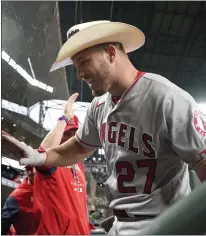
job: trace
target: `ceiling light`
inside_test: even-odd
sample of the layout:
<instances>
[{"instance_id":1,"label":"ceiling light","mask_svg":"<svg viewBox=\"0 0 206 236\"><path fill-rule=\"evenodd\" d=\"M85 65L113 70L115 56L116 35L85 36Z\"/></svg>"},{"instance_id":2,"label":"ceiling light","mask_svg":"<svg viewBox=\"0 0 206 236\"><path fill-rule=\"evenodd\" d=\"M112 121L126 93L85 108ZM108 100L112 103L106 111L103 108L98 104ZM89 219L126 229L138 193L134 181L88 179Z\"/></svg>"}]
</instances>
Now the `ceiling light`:
<instances>
[{"instance_id":1,"label":"ceiling light","mask_svg":"<svg viewBox=\"0 0 206 236\"><path fill-rule=\"evenodd\" d=\"M29 83L34 86L36 86L42 89L51 93L53 93L53 87L50 86L36 79L31 76L19 65L4 51L3 50L1 56L3 60L4 60L15 70Z\"/></svg>"}]
</instances>

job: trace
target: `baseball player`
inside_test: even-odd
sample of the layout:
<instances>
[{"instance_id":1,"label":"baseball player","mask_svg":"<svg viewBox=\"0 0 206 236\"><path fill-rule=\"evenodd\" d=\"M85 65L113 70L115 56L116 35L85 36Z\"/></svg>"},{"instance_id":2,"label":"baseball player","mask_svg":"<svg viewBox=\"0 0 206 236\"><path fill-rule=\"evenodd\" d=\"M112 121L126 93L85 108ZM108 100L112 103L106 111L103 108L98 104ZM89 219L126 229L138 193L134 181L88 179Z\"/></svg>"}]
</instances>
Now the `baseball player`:
<instances>
[{"instance_id":1,"label":"baseball player","mask_svg":"<svg viewBox=\"0 0 206 236\"><path fill-rule=\"evenodd\" d=\"M38 209L41 213L40 221L36 226L36 231L31 231L34 233L39 235L58 234L62 235L66 234L73 235L86 235L90 234L90 227L87 214L86 195L86 184L84 171L82 163L78 163L71 166L60 167L58 168L51 166L35 167L35 174L32 179L32 184L30 188L29 195L33 199L30 209ZM78 118L74 114L73 103L79 94L74 94L69 99L65 106L64 115L59 118L56 125L48 134L42 142L39 149L39 153L50 147L55 147L65 142L73 136L74 136L79 126ZM21 222L21 227L17 227L17 234L21 234L19 228L26 230L31 226L31 222L35 219L28 218L25 214L22 216L18 222ZM19 217L19 211L14 211L13 206L11 209L11 199L9 198L6 205L7 206L3 212L7 212L7 215L10 215L10 223L14 212ZM21 194L22 203L18 205L24 206L23 203L28 202L26 197ZM27 221L27 227L23 227L23 223L25 222L24 217ZM20 186L15 192L19 192ZM25 188L28 190L28 183ZM17 224L13 223L16 229ZM28 231L23 231L26 235ZM14 223L16 219L12 218ZM8 231L7 227L4 232Z\"/></svg>"},{"instance_id":2,"label":"baseball player","mask_svg":"<svg viewBox=\"0 0 206 236\"><path fill-rule=\"evenodd\" d=\"M26 170L27 176L23 182L12 192L6 201L2 210L1 217L1 234L4 235L8 234L9 230L15 230L15 234L19 235L23 235L36 234L41 218L41 214L40 210L35 208L33 204L33 191L34 173L31 167L27 167Z\"/></svg>"},{"instance_id":3,"label":"baseball player","mask_svg":"<svg viewBox=\"0 0 206 236\"><path fill-rule=\"evenodd\" d=\"M4 137L25 153L20 160L20 164L43 166L48 165L71 165L81 161L96 149L100 147L104 149L107 163L108 179L106 183L106 194L116 219L114 224L108 234L141 234L141 230L149 225L151 221L168 207L191 192L189 181L188 164L194 169L201 181L206 180L206 137L205 116L199 109L193 98L186 92L165 78L157 74L142 72L136 69L130 61L127 54L143 46L145 39L143 32L133 26L124 23L105 21L96 21L76 25L69 29L66 42L62 47L50 71L72 64L76 67L78 79L84 80L91 89L95 97L87 111L87 115L84 122L77 132L75 136L64 144L41 153L24 146L15 139Z\"/></svg>"},{"instance_id":4,"label":"baseball player","mask_svg":"<svg viewBox=\"0 0 206 236\"><path fill-rule=\"evenodd\" d=\"M40 209L43 209L42 214L42 220L37 234L44 235L52 234L65 235L86 235L90 234L90 228L89 224L86 200L87 199L86 192L86 183L84 170L82 162L70 166L58 167L50 166L36 167L34 191L34 198ZM59 118L56 125L45 138L41 144L39 151L41 152L48 148L59 146L60 142L62 144L74 136L79 126L78 118L74 116L73 103L79 94L74 94L69 99L65 106L64 115Z\"/></svg>"}]
</instances>

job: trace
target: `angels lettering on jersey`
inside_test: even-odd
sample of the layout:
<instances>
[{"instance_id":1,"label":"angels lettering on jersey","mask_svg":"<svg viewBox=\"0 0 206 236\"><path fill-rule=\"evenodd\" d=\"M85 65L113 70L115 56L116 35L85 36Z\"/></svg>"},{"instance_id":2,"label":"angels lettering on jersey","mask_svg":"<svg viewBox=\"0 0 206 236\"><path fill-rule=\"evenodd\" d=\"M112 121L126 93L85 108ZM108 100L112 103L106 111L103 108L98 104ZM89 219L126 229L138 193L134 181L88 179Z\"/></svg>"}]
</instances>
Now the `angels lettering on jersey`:
<instances>
[{"instance_id":1,"label":"angels lettering on jersey","mask_svg":"<svg viewBox=\"0 0 206 236\"><path fill-rule=\"evenodd\" d=\"M115 144L131 152L139 154L141 149L142 152L145 157L154 158L156 157L156 153L154 148L153 145L153 140L152 136L146 133L142 133L141 136L141 140L143 144L143 146L139 147L140 146L135 146L135 136L136 128L123 123L122 122L120 123L113 121L114 122L110 122L107 127L105 123L101 124L101 128L100 135L102 143L109 142L107 143Z\"/></svg>"}]
</instances>

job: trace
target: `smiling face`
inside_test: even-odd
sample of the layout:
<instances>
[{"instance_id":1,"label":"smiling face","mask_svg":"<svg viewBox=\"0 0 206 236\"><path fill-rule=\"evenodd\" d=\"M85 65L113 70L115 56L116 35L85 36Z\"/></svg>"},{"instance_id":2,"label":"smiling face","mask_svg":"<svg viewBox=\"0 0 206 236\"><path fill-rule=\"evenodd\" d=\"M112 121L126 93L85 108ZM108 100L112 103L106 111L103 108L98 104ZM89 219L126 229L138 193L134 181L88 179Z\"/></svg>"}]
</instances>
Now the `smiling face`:
<instances>
[{"instance_id":1,"label":"smiling face","mask_svg":"<svg viewBox=\"0 0 206 236\"><path fill-rule=\"evenodd\" d=\"M114 45L111 44L107 46L103 45L98 45L80 52L72 58L73 63L77 70L78 79L83 79L88 85L92 91L93 96L100 96L105 93L110 91L114 84L115 78L115 62L117 50Z\"/></svg>"}]
</instances>

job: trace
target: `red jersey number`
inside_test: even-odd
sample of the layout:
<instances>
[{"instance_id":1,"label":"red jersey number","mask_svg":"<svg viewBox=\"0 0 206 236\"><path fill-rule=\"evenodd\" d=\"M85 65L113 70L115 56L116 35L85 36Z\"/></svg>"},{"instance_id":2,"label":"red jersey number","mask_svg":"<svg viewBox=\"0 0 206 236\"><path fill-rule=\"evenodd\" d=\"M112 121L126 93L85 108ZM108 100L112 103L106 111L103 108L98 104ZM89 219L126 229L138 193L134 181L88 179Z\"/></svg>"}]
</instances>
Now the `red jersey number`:
<instances>
[{"instance_id":1,"label":"red jersey number","mask_svg":"<svg viewBox=\"0 0 206 236\"><path fill-rule=\"evenodd\" d=\"M148 194L152 193L151 192L152 185L155 178L155 175L157 163L156 159L154 159L156 155L155 151L152 146L152 137L145 133L142 136L142 140L144 144L147 151L143 150L143 155L148 158L148 157L153 159L140 160L137 160L136 165L137 168L148 168L148 170L146 176L146 180L145 184L144 191L143 193ZM134 180L135 172L133 165L129 162L127 161L123 161L125 162L118 162L116 165L116 169L117 181L120 194L121 193L136 193L137 191L135 187L128 184Z\"/></svg>"}]
</instances>

